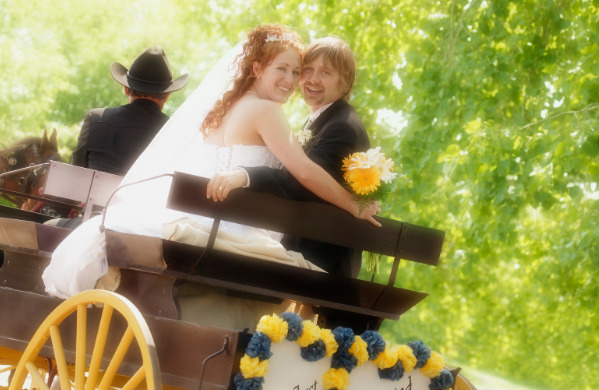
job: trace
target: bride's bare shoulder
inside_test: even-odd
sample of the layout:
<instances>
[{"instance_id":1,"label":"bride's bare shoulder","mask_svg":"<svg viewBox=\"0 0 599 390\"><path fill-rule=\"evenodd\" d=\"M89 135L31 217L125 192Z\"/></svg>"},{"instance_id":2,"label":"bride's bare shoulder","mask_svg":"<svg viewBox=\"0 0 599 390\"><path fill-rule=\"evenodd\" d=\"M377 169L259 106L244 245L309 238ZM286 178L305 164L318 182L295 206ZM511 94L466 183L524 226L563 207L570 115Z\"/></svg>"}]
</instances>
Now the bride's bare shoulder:
<instances>
[{"instance_id":1,"label":"bride's bare shoulder","mask_svg":"<svg viewBox=\"0 0 599 390\"><path fill-rule=\"evenodd\" d=\"M279 104L270 100L254 98L249 98L241 99L231 113L231 118L232 122L245 128L257 128L262 129L270 127L283 127L286 122L286 117L284 112Z\"/></svg>"},{"instance_id":2,"label":"bride's bare shoulder","mask_svg":"<svg viewBox=\"0 0 599 390\"><path fill-rule=\"evenodd\" d=\"M240 100L240 107L250 112L258 115L262 115L266 113L270 113L282 111L282 110L279 104L273 101L265 99L253 98L247 98Z\"/></svg>"}]
</instances>

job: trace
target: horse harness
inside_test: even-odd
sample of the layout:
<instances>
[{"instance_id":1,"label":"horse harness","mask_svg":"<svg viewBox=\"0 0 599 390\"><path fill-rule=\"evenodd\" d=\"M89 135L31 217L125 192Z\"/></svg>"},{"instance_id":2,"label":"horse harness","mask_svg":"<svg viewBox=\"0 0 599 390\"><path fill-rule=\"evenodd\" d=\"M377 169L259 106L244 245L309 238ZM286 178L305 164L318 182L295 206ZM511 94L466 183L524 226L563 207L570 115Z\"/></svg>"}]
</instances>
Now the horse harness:
<instances>
[{"instance_id":1,"label":"horse harness","mask_svg":"<svg viewBox=\"0 0 599 390\"><path fill-rule=\"evenodd\" d=\"M60 155L56 152L43 160L41 156L39 146L34 143L15 146L0 152L0 188L4 188L5 181L5 177L12 177L15 175L21 175L15 180L18 184L18 191L22 193L26 193L28 189L33 187L43 177L47 170L48 164L41 164L42 162L54 159L61 160Z\"/></svg>"}]
</instances>

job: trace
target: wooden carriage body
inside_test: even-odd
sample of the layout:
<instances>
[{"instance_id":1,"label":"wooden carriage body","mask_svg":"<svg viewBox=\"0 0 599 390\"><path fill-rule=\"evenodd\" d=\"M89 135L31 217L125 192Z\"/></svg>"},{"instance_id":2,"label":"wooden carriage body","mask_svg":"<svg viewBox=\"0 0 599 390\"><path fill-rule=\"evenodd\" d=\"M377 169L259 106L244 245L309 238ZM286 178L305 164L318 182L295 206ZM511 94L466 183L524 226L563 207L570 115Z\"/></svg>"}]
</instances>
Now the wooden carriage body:
<instances>
[{"instance_id":1,"label":"wooden carriage body","mask_svg":"<svg viewBox=\"0 0 599 390\"><path fill-rule=\"evenodd\" d=\"M139 309L151 332L160 367L162 386L189 389L233 389L232 380L251 335L247 330L215 328L181 321L177 298L177 285L182 281L223 288L232 293L259 300L276 301L289 300L312 306L322 318L339 313L350 313L363 319L369 329L377 329L383 319L395 319L426 297L426 293L394 287L398 261L402 258L436 266L444 237L443 232L382 218L383 228L377 228L331 206L308 202L296 202L243 190L232 193L226 202L217 205L204 198L206 180L183 174L174 174L169 207L212 217L215 221L228 220L292 234L297 234L396 257L388 284L384 285L286 266L214 250L208 242L207 249L156 238L106 231L108 264L120 268L121 282L117 293L126 297ZM45 293L41 276L50 259L52 251L71 231L42 223L44 218L34 214L3 208L0 212L0 249L3 253L0 275L0 364L9 364L10 357L25 349L37 327L62 301ZM101 204L118 184L118 180L94 181L95 171L85 173L92 179L87 185L87 207ZM47 188L57 188L58 198L69 198L68 186L76 187L77 179L71 174L65 174L70 167L57 166L56 181ZM140 356L126 356L119 370L119 375L132 376L140 363ZM65 342L65 354L70 362L76 360L77 344ZM92 308L87 323L90 328L98 327L101 312ZM108 357L116 349L118 340L109 336L106 348ZM51 359L56 355L48 343L40 350L40 355ZM66 334L75 333L77 324L65 322L61 331ZM90 338L86 352L87 360L91 359L93 342ZM120 335L124 324L117 323L110 331ZM84 208L84 216L91 214Z\"/></svg>"}]
</instances>

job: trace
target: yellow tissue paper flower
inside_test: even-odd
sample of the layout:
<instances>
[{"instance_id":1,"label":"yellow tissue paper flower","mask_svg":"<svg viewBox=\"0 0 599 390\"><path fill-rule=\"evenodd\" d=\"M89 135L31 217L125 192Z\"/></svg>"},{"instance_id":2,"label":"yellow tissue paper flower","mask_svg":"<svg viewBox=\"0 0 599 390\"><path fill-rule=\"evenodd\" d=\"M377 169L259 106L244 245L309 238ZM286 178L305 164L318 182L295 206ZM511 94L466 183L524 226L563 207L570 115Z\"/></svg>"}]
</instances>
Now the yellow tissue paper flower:
<instances>
[{"instance_id":1,"label":"yellow tissue paper flower","mask_svg":"<svg viewBox=\"0 0 599 390\"><path fill-rule=\"evenodd\" d=\"M302 322L303 327L303 331L301 336L297 339L296 343L302 347L306 347L311 344L315 342L321 338L321 329L315 324L308 320Z\"/></svg>"},{"instance_id":2,"label":"yellow tissue paper flower","mask_svg":"<svg viewBox=\"0 0 599 390\"><path fill-rule=\"evenodd\" d=\"M355 340L348 352L353 355L357 360L357 366L361 366L363 364L368 361L369 357L367 349L367 343L359 336L355 336Z\"/></svg>"},{"instance_id":3,"label":"yellow tissue paper flower","mask_svg":"<svg viewBox=\"0 0 599 390\"><path fill-rule=\"evenodd\" d=\"M428 377L433 378L439 375L445 364L441 355L435 352L431 352L431 357L427 361L425 365L421 368L421 372Z\"/></svg>"},{"instance_id":4,"label":"yellow tissue paper flower","mask_svg":"<svg viewBox=\"0 0 599 390\"><path fill-rule=\"evenodd\" d=\"M381 369L385 369L393 367L397 363L398 357L394 350L390 349L388 344L387 344L384 351L380 353L377 358L373 360L374 364Z\"/></svg>"},{"instance_id":5,"label":"yellow tissue paper flower","mask_svg":"<svg viewBox=\"0 0 599 390\"><path fill-rule=\"evenodd\" d=\"M417 359L415 356L411 347L407 345L401 345L394 348L399 360L402 362L406 374L413 370L417 363Z\"/></svg>"},{"instance_id":6,"label":"yellow tissue paper flower","mask_svg":"<svg viewBox=\"0 0 599 390\"><path fill-rule=\"evenodd\" d=\"M250 378L259 377L263 377L267 373L268 369L268 359L260 362L258 357L252 358L245 354L242 358L240 362L240 369L242 374L246 379Z\"/></svg>"},{"instance_id":7,"label":"yellow tissue paper flower","mask_svg":"<svg viewBox=\"0 0 599 390\"><path fill-rule=\"evenodd\" d=\"M331 389L344 390L348 387L349 383L349 374L345 368L341 368L337 369L331 368L323 376L323 385L324 389Z\"/></svg>"},{"instance_id":8,"label":"yellow tissue paper flower","mask_svg":"<svg viewBox=\"0 0 599 390\"><path fill-rule=\"evenodd\" d=\"M272 342L277 343L283 340L287 336L288 330L288 323L275 314L271 315L273 316L266 315L261 318L257 326L256 330L265 334L270 338Z\"/></svg>"},{"instance_id":9,"label":"yellow tissue paper flower","mask_svg":"<svg viewBox=\"0 0 599 390\"><path fill-rule=\"evenodd\" d=\"M333 355L338 349L338 345L331 330L329 329L321 329L321 331L320 336L324 343L326 348L326 352L325 357L329 357Z\"/></svg>"}]
</instances>

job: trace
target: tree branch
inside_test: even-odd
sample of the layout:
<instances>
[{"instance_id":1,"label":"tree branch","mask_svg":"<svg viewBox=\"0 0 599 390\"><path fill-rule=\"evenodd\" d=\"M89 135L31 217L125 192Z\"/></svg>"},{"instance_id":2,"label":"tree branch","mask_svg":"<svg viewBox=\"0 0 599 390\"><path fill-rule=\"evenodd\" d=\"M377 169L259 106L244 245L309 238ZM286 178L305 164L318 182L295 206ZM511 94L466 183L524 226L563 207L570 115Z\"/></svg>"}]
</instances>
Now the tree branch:
<instances>
[{"instance_id":1,"label":"tree branch","mask_svg":"<svg viewBox=\"0 0 599 390\"><path fill-rule=\"evenodd\" d=\"M577 111L567 111L560 113L547 117L535 122L527 124L521 127L520 129L524 129L533 126L535 126L545 121L557 118L558 117L571 114L575 115L599 108L599 103L593 103L588 105L582 109Z\"/></svg>"}]
</instances>

